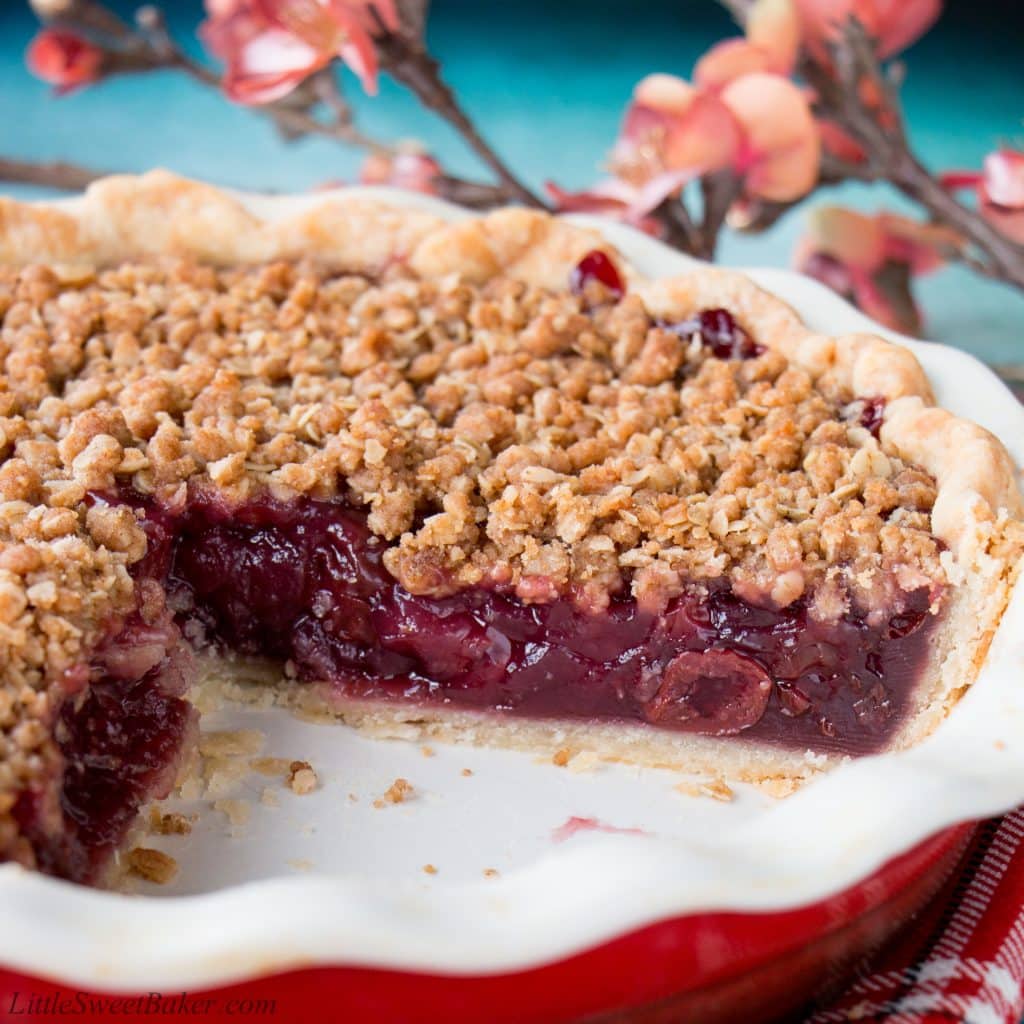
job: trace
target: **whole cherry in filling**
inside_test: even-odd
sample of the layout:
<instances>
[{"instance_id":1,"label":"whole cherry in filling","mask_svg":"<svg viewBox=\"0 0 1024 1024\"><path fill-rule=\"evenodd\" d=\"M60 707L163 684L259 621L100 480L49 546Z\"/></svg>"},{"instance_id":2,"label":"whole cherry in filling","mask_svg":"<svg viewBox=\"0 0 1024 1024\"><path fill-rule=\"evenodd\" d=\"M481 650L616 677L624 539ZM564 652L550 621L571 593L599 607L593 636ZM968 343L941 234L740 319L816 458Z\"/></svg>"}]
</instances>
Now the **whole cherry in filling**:
<instances>
[{"instance_id":1,"label":"whole cherry in filling","mask_svg":"<svg viewBox=\"0 0 1024 1024\"><path fill-rule=\"evenodd\" d=\"M714 308L701 311L695 316L682 321L658 320L657 325L686 339L698 335L704 347L708 348L715 357L722 359L746 359L756 357L764 352L764 347L755 343L753 339L737 322L735 318L727 309Z\"/></svg>"},{"instance_id":2,"label":"whole cherry in filling","mask_svg":"<svg viewBox=\"0 0 1024 1024\"><path fill-rule=\"evenodd\" d=\"M617 268L609 256L601 250L594 249L585 254L570 273L570 288L574 295L582 295L590 282L597 281L609 291L616 300L625 294L625 285Z\"/></svg>"}]
</instances>

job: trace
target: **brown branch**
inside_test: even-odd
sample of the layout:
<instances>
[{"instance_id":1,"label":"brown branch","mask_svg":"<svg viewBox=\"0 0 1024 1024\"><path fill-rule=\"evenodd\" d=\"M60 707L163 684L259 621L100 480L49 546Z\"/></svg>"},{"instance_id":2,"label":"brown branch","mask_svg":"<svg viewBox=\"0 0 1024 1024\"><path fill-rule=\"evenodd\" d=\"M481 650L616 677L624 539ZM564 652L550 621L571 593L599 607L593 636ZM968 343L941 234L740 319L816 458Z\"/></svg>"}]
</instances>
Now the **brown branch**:
<instances>
[{"instance_id":1,"label":"brown branch","mask_svg":"<svg viewBox=\"0 0 1024 1024\"><path fill-rule=\"evenodd\" d=\"M69 191L80 191L92 182L104 176L104 172L98 171L75 164L61 161L47 162L31 162L0 158L0 180L35 185Z\"/></svg>"},{"instance_id":2,"label":"brown branch","mask_svg":"<svg viewBox=\"0 0 1024 1024\"><path fill-rule=\"evenodd\" d=\"M528 206L544 207L544 203L519 180L482 137L448 85L441 79L439 63L417 42L401 34L384 34L377 40L382 66L393 78L412 92L424 106L438 114L456 129L467 144L494 173L509 195Z\"/></svg>"},{"instance_id":3,"label":"brown branch","mask_svg":"<svg viewBox=\"0 0 1024 1024\"><path fill-rule=\"evenodd\" d=\"M740 195L741 189L741 180L730 171L723 171L712 175L708 175L701 179L701 188L703 200L703 214L700 227L701 245L697 255L708 260L713 260L716 251L719 235L725 223L730 209Z\"/></svg>"},{"instance_id":4,"label":"brown branch","mask_svg":"<svg viewBox=\"0 0 1024 1024\"><path fill-rule=\"evenodd\" d=\"M698 254L702 247L702 240L700 230L693 220L681 196L676 198L667 198L652 212L652 216L660 222L663 230L662 239L671 246L694 255Z\"/></svg>"},{"instance_id":5,"label":"brown branch","mask_svg":"<svg viewBox=\"0 0 1024 1024\"><path fill-rule=\"evenodd\" d=\"M508 192L502 185L471 181L448 175L442 175L434 179L434 183L442 197L454 203L474 209L491 209L509 202Z\"/></svg>"}]
</instances>

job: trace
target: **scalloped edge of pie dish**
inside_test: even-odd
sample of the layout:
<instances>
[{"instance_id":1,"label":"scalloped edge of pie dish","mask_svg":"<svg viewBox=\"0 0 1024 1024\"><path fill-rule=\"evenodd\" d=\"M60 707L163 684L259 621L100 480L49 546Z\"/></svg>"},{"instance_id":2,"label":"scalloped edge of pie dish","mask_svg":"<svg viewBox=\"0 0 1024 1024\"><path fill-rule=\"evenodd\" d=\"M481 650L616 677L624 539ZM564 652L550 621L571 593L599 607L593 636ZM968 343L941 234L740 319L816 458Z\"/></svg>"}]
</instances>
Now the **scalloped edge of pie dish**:
<instances>
[{"instance_id":1,"label":"scalloped edge of pie dish","mask_svg":"<svg viewBox=\"0 0 1024 1024\"><path fill-rule=\"evenodd\" d=\"M112 990L208 987L255 975L315 964L359 965L460 974L500 973L548 963L659 920L700 911L764 912L796 908L846 888L944 827L1001 812L1024 801L1024 612L1024 587L1017 586L977 682L933 735L912 749L869 757L844 764L763 814L692 841L595 833L505 877L481 883L441 883L424 892L417 884L315 875L248 883L203 896L166 899L134 898L83 889L8 865L0 866L0 900L6 925L0 932L0 964L22 971ZM869 320L823 286L788 270L745 269L753 281L788 302L810 327L831 333L867 331L910 347L927 372L939 404L1000 436L1018 465L1024 463L1024 409L990 371L963 351L899 337ZM653 277L680 273L699 264L630 228L591 217L567 218L600 231L639 272ZM372 197L457 220L470 213L434 199L386 189L349 189L339 195L347 199ZM275 219L331 197L322 193L308 196L241 196L258 215Z\"/></svg>"}]
</instances>

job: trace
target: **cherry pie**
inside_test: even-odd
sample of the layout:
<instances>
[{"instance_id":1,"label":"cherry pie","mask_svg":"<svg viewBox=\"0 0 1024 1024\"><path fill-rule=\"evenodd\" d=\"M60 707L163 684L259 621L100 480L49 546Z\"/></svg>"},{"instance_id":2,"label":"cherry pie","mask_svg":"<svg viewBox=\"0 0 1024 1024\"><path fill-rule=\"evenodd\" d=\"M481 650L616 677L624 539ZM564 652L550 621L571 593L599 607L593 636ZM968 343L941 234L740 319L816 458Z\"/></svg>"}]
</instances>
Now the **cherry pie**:
<instances>
[{"instance_id":1,"label":"cherry pie","mask_svg":"<svg viewBox=\"0 0 1024 1024\"><path fill-rule=\"evenodd\" d=\"M0 692L0 856L83 882L100 882L145 801L167 793L195 737L197 662L274 664L282 699L323 708L356 725L552 751L560 747L744 779L800 781L843 758L913 743L934 728L974 678L1005 606L1024 545L1021 502L1010 457L989 433L934 406L926 378L910 352L871 336L829 337L808 332L790 309L738 274L709 269L658 281L639 280L598 236L540 213L512 209L456 223L367 201L326 199L313 210L264 220L221 191L161 173L99 182L81 199L60 208L0 202L0 445L0 634L5 670Z\"/></svg>"}]
</instances>

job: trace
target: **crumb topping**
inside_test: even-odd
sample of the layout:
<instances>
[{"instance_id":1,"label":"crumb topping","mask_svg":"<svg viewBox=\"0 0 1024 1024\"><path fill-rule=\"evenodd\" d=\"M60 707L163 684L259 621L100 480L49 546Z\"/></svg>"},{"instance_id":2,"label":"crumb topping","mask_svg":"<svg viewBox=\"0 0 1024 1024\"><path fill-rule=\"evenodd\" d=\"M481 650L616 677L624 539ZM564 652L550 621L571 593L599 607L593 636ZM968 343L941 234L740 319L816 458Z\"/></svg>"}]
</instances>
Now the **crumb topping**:
<instances>
[{"instance_id":1,"label":"crumb topping","mask_svg":"<svg viewBox=\"0 0 1024 1024\"><path fill-rule=\"evenodd\" d=\"M150 833L157 835L187 835L191 833L194 819L177 812L162 812L155 807L150 810Z\"/></svg>"},{"instance_id":2,"label":"crumb topping","mask_svg":"<svg viewBox=\"0 0 1024 1024\"><path fill-rule=\"evenodd\" d=\"M317 787L319 781L316 772L308 762L296 760L290 763L287 784L293 793L300 796L312 793Z\"/></svg>"},{"instance_id":3,"label":"crumb topping","mask_svg":"<svg viewBox=\"0 0 1024 1024\"><path fill-rule=\"evenodd\" d=\"M735 793L725 780L720 777L710 779L693 781L687 780L679 783L674 787L678 792L689 796L710 798L720 802L730 802L735 798Z\"/></svg>"},{"instance_id":4,"label":"crumb topping","mask_svg":"<svg viewBox=\"0 0 1024 1024\"><path fill-rule=\"evenodd\" d=\"M374 800L373 806L377 809L381 809L389 804L400 804L411 798L415 788L406 779L399 777L389 787L381 797Z\"/></svg>"},{"instance_id":5,"label":"crumb topping","mask_svg":"<svg viewBox=\"0 0 1024 1024\"><path fill-rule=\"evenodd\" d=\"M157 849L142 847L136 847L129 852L127 860L128 869L133 874L155 884L167 884L173 880L178 870L178 864L175 858Z\"/></svg>"},{"instance_id":6,"label":"crumb topping","mask_svg":"<svg viewBox=\"0 0 1024 1024\"><path fill-rule=\"evenodd\" d=\"M171 507L181 507L189 487L211 489L231 504L267 491L277 498L342 498L368 511L368 527L389 544L385 566L412 593L442 595L475 584L505 586L528 603L568 593L595 610L623 592L656 610L686 586L725 581L746 600L783 605L806 597L813 615L889 612L905 592L944 581L939 545L929 530L936 483L925 473L888 453L860 422L862 399L768 351L748 359L723 359L653 319L635 294L616 301L542 289L500 277L477 287L451 277L427 281L396 267L377 280L285 262L227 270L184 262L69 271L38 266L0 269L0 641L6 676L0 692L0 850L14 849L13 794L55 767L46 721L113 617L146 603L128 572L146 553L145 533L132 509L91 503L87 496L129 486Z\"/></svg>"}]
</instances>

